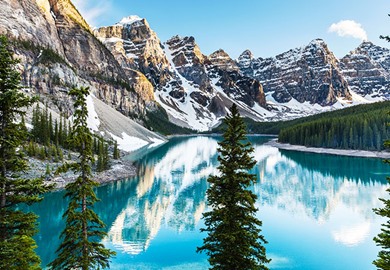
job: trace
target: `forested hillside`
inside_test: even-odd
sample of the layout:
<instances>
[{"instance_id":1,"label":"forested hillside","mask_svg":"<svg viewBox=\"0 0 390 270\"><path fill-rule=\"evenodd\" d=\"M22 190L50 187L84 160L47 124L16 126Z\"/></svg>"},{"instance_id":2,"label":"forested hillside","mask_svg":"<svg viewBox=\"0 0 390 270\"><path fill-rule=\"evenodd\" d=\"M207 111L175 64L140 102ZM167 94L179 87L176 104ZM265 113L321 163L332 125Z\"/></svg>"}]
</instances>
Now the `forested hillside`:
<instances>
[{"instance_id":1,"label":"forested hillside","mask_svg":"<svg viewBox=\"0 0 390 270\"><path fill-rule=\"evenodd\" d=\"M376 103L356 106L341 110L321 114L307 118L300 119L300 123L289 125L279 131L279 142L300 145L319 147L347 149L383 150L383 142L389 138L388 124L390 121L390 101Z\"/></svg>"}]
</instances>

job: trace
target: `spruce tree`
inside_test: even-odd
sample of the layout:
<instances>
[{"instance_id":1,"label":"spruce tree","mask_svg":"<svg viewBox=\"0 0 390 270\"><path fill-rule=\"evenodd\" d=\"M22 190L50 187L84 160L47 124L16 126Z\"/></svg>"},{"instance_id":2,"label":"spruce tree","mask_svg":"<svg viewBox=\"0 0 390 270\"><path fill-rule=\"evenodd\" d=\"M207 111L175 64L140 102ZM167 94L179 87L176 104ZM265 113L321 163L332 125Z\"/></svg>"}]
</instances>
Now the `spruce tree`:
<instances>
[{"instance_id":1,"label":"spruce tree","mask_svg":"<svg viewBox=\"0 0 390 270\"><path fill-rule=\"evenodd\" d=\"M380 198L380 199L384 204L384 208L374 209L375 213L387 219L382 225L381 232L373 239L377 246L383 248L378 253L377 259L372 262L379 269L386 270L390 270L390 199L386 199ZM387 140L384 144L385 148L390 148L390 140ZM389 36L384 37L380 36L390 42ZM387 177L387 181L388 181L390 185L390 177ZM386 163L390 164L390 160L385 160ZM390 196L390 188L388 188L387 191Z\"/></svg>"},{"instance_id":2,"label":"spruce tree","mask_svg":"<svg viewBox=\"0 0 390 270\"><path fill-rule=\"evenodd\" d=\"M120 152L118 148L118 144L116 140L114 142L113 158L114 159L119 159L120 157Z\"/></svg>"},{"instance_id":3,"label":"spruce tree","mask_svg":"<svg viewBox=\"0 0 390 270\"><path fill-rule=\"evenodd\" d=\"M63 169L72 169L79 174L75 182L67 184L65 196L70 199L68 207L64 214L64 218L66 218L66 226L61 235L63 241L57 250L58 256L50 265L53 269L99 269L109 267L109 260L115 253L104 247L99 241L106 234L103 230L105 226L96 213L92 209L94 204L98 199L93 189L98 184L91 179L91 164L93 159L92 146L92 135L87 125L87 118L88 114L86 102L86 98L89 93L89 89L83 87L73 89L68 93L75 98L75 109L73 126L70 138L72 147L79 152L79 162L71 164L65 165Z\"/></svg>"},{"instance_id":4,"label":"spruce tree","mask_svg":"<svg viewBox=\"0 0 390 270\"><path fill-rule=\"evenodd\" d=\"M378 258L372 262L379 269L386 270L390 270L390 199L386 199L380 198L380 199L384 204L384 208L374 209L375 213L387 219L385 223L382 224L381 232L374 238L375 244L383 249L378 252ZM387 177L387 181L388 181L390 185L390 177ZM390 164L390 160L385 160L386 163ZM390 188L388 188L387 191L390 196ZM387 144L390 145L390 140Z\"/></svg>"},{"instance_id":5,"label":"spruce tree","mask_svg":"<svg viewBox=\"0 0 390 270\"><path fill-rule=\"evenodd\" d=\"M226 130L223 135L223 141L219 143L219 166L220 176L210 176L208 179L210 186L207 191L207 197L208 205L211 210L203 214L203 218L205 222L205 228L201 228L201 232L207 232L208 235L204 238L203 246L197 248L197 252L205 252L208 256L211 269L224 269L228 270L237 269L268 269L266 265L270 261L266 256L266 250L264 246L267 242L261 234L261 230L262 222L256 218L256 210L255 203L257 196L247 188L256 180L255 175L248 172L255 164L252 155L253 149L250 144L246 139L246 127L239 113L235 104L230 108L231 114L225 117Z\"/></svg>"},{"instance_id":6,"label":"spruce tree","mask_svg":"<svg viewBox=\"0 0 390 270\"><path fill-rule=\"evenodd\" d=\"M97 161L96 170L97 172L101 172L104 171L104 151L103 147L104 147L103 143L103 139L101 137L98 142L98 157Z\"/></svg>"},{"instance_id":7,"label":"spruce tree","mask_svg":"<svg viewBox=\"0 0 390 270\"><path fill-rule=\"evenodd\" d=\"M20 74L16 71L15 65L19 62L13 59L12 54L8 47L8 42L5 36L0 36L0 269L40 269L40 260L34 250L36 246L33 236L37 231L36 221L37 219L36 215L30 212L23 212L16 207L22 203L31 204L42 200L41 195L48 189L43 186L43 179L24 179L22 176L23 171L27 169L27 163L20 150L27 137L27 132L22 123L17 121L25 114L24 108L33 104L34 99L28 97L20 91Z\"/></svg>"}]
</instances>

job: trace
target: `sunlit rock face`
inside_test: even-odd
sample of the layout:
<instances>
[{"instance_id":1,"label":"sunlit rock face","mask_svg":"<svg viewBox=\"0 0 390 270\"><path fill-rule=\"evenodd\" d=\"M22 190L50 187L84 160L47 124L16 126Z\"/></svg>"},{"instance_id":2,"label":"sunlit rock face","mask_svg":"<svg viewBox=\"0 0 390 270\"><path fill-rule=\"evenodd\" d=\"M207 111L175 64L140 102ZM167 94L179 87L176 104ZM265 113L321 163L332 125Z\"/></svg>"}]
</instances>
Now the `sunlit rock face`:
<instances>
[{"instance_id":1,"label":"sunlit rock face","mask_svg":"<svg viewBox=\"0 0 390 270\"><path fill-rule=\"evenodd\" d=\"M0 1L0 33L5 34L12 40L15 56L21 60L19 67L22 77L22 82L25 88L34 93L41 94L41 98L46 100L52 110L69 113L72 107L71 102L67 94L68 90L74 86L89 86L94 95L126 115L130 113L141 115L145 113L145 106L144 102L135 91L131 91L130 82L123 69L105 46L94 37L89 26L69 0L46 0L24 1Z\"/></svg>"}]
</instances>

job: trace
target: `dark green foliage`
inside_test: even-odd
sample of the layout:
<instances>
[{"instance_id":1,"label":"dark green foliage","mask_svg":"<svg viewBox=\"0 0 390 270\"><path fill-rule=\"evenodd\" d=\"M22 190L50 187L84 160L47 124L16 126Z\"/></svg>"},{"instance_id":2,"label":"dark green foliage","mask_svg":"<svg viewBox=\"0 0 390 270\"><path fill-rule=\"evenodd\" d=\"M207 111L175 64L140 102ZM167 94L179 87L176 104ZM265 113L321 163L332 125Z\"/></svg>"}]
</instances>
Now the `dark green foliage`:
<instances>
[{"instance_id":1,"label":"dark green foliage","mask_svg":"<svg viewBox=\"0 0 390 270\"><path fill-rule=\"evenodd\" d=\"M97 155L98 153L98 158L97 162L96 171L101 172L105 170L109 169L109 159L108 148L108 144L104 142L103 138L100 137L98 141L98 145L97 149L98 149Z\"/></svg>"},{"instance_id":2,"label":"dark green foliage","mask_svg":"<svg viewBox=\"0 0 390 270\"><path fill-rule=\"evenodd\" d=\"M114 142L113 158L114 159L119 159L120 157L120 150L119 152L117 141Z\"/></svg>"},{"instance_id":3,"label":"dark green foliage","mask_svg":"<svg viewBox=\"0 0 390 270\"><path fill-rule=\"evenodd\" d=\"M179 134L192 134L197 132L191 129L178 126L169 121L168 116L165 110L160 106L159 105L158 110L152 112L150 111L147 112L146 118L144 121L147 128L153 131L158 132L164 135Z\"/></svg>"},{"instance_id":4,"label":"dark green foliage","mask_svg":"<svg viewBox=\"0 0 390 270\"><path fill-rule=\"evenodd\" d=\"M29 40L13 40L12 43L13 47L29 51L33 53L38 57L37 62L38 60L38 63L46 64L57 63L63 64L69 67L70 67L63 57L62 57L57 53L51 49L50 48L46 48L36 44Z\"/></svg>"},{"instance_id":5,"label":"dark green foliage","mask_svg":"<svg viewBox=\"0 0 390 270\"><path fill-rule=\"evenodd\" d=\"M32 124L32 129L29 135L30 141L25 148L27 154L31 157L36 157L42 160L50 159L55 162L62 161L63 159L63 152L62 148L69 149L73 147L69 144L70 134L68 131L66 121L63 116L60 117L59 124L57 119L53 122L51 113L48 112L47 105L43 111L38 105L33 109Z\"/></svg>"},{"instance_id":6,"label":"dark green foliage","mask_svg":"<svg viewBox=\"0 0 390 270\"><path fill-rule=\"evenodd\" d=\"M379 252L376 260L373 261L373 264L379 269L386 270L390 270L390 199L386 199L380 198L384 205L384 208L374 209L375 213L380 216L387 219L382 225L381 231L374 239L376 245L382 248ZM390 140L386 140L384 144L385 148L390 148ZM385 37L381 36L381 38L385 39L390 43L390 37L388 36ZM390 160L385 160L386 164L390 164ZM388 181L390 185L390 177L387 177L387 181ZM388 188L387 191L390 196L390 188Z\"/></svg>"},{"instance_id":7,"label":"dark green foliage","mask_svg":"<svg viewBox=\"0 0 390 270\"><path fill-rule=\"evenodd\" d=\"M68 65L65 60L61 56L51 49L46 48L42 48L41 50L41 54L39 58L39 62L43 64L56 63L61 63L67 65Z\"/></svg>"},{"instance_id":8,"label":"dark green foliage","mask_svg":"<svg viewBox=\"0 0 390 270\"><path fill-rule=\"evenodd\" d=\"M334 112L319 115L312 120L286 128L282 129L279 134L279 142L316 147L336 148L345 149L379 150L383 150L383 141L389 138L389 134L385 124L390 122L390 117L387 113L390 103L389 101L357 106Z\"/></svg>"},{"instance_id":9,"label":"dark green foliage","mask_svg":"<svg viewBox=\"0 0 390 270\"><path fill-rule=\"evenodd\" d=\"M87 125L87 118L88 114L86 102L86 98L89 93L89 89L81 87L80 89L74 88L68 93L75 97L75 118L70 138L70 143L79 153L79 163L66 164L62 168L63 171L71 169L80 174L75 182L67 184L65 196L70 200L68 207L64 214L64 218L66 218L66 226L61 235L63 241L57 250L58 256L50 265L53 269L99 269L109 267L109 260L115 253L107 249L99 242L106 234L103 230L105 226L98 216L93 210L93 206L98 200L93 189L98 184L91 179L91 168L93 160L93 142L92 135Z\"/></svg>"},{"instance_id":10,"label":"dark green foliage","mask_svg":"<svg viewBox=\"0 0 390 270\"><path fill-rule=\"evenodd\" d=\"M12 58L12 54L9 49L7 40L4 36L0 36L0 269L40 269L40 259L35 253L36 244L32 237L36 232L36 215L30 212L25 213L16 208L20 203L31 204L41 201L41 195L49 189L43 186L43 179L25 179L21 177L22 172L27 168L27 164L22 154L22 151L18 150L27 137L27 133L23 119L19 124L18 121L25 113L24 108L31 105L35 101L19 91L20 79L19 73L15 70L15 66L18 62Z\"/></svg>"},{"instance_id":11,"label":"dark green foliage","mask_svg":"<svg viewBox=\"0 0 390 270\"><path fill-rule=\"evenodd\" d=\"M387 219L382 225L381 232L374 238L375 244L383 249L378 252L378 258L372 263L379 269L386 270L390 270L390 199L386 199L380 198L384 205L384 208L374 209L375 213L380 216ZM388 148L390 147L390 140L385 142L385 147ZM390 164L390 160L385 160L386 164ZM387 181L388 181L390 185L390 177L387 177ZM390 196L390 188L388 188L387 191Z\"/></svg>"},{"instance_id":12,"label":"dark green foliage","mask_svg":"<svg viewBox=\"0 0 390 270\"><path fill-rule=\"evenodd\" d=\"M266 256L266 251L263 244L268 243L261 234L261 230L262 222L256 218L256 210L255 203L257 196L247 188L256 180L255 175L247 173L256 163L251 155L253 149L250 144L246 139L246 132L245 125L238 112L237 108L234 103L231 109L231 114L226 117L224 121L227 127L223 135L223 141L219 143L219 155L218 159L220 163L218 169L222 175L218 176L210 176L208 179L210 186L207 191L207 197L208 205L211 210L203 214L206 228L202 228L200 232L207 232L208 234L204 239L203 245L196 250L199 252L204 252L210 257L208 259L212 269L268 269L266 265L270 261Z\"/></svg>"},{"instance_id":13,"label":"dark green foliage","mask_svg":"<svg viewBox=\"0 0 390 270\"><path fill-rule=\"evenodd\" d=\"M33 141L42 144L47 145L53 144L62 146L64 149L69 147L67 141L70 135L67 130L65 118L64 120L62 116L60 118L60 123L59 127L56 119L53 124L53 122L51 113L48 112L48 107L46 106L44 110L40 109L38 105L33 109L32 124L32 128L30 137ZM62 127L63 122L65 125L64 130Z\"/></svg>"},{"instance_id":14,"label":"dark green foliage","mask_svg":"<svg viewBox=\"0 0 390 270\"><path fill-rule=\"evenodd\" d=\"M381 122L377 127L373 126L371 127L373 134L372 142L377 148L382 149L383 141L389 137L382 137L383 133L378 132L383 132L389 117L386 116L386 110L390 105L390 101L385 102L381 102L370 104L359 105L340 110L332 111L287 121L267 122L257 122L249 118L245 118L244 121L247 127L247 132L251 134L267 134L278 135L283 130L287 130L290 128L303 124L343 117L350 118L350 122L355 126L355 122L352 123L354 115L367 114L370 116L379 113L385 112L383 120L386 122ZM223 123L208 133L222 133L222 131L225 127ZM346 131L343 135L343 141L340 148L348 149L348 141L344 139L347 138ZM356 146L360 146L358 142ZM371 145L373 150L375 147ZM353 139L354 134L351 134Z\"/></svg>"}]
</instances>

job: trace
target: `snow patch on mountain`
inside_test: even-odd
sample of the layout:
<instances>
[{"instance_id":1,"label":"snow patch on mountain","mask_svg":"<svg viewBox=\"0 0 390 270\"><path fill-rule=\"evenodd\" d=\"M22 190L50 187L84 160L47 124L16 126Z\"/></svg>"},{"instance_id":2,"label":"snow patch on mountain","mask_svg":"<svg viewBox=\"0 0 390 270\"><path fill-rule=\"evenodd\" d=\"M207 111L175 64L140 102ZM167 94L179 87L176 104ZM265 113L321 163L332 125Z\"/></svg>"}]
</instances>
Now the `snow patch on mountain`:
<instances>
[{"instance_id":1,"label":"snow patch on mountain","mask_svg":"<svg viewBox=\"0 0 390 270\"><path fill-rule=\"evenodd\" d=\"M148 145L148 142L141 139L137 137L131 136L124 132L122 132L121 136L117 136L111 133L109 133L112 138L118 143L118 148L122 150L127 152L131 152Z\"/></svg>"},{"instance_id":2,"label":"snow patch on mountain","mask_svg":"<svg viewBox=\"0 0 390 270\"><path fill-rule=\"evenodd\" d=\"M86 102L88 113L87 124L90 130L94 131L95 132L99 131L100 121L96 112L93 101L92 95L91 94L86 98Z\"/></svg>"},{"instance_id":3,"label":"snow patch on mountain","mask_svg":"<svg viewBox=\"0 0 390 270\"><path fill-rule=\"evenodd\" d=\"M165 138L155 133L150 131L114 109L92 95L90 95L92 103L89 101L88 107L93 111L94 111L92 119L88 121L90 125L98 128L98 130L93 130L105 136L113 139L118 142L118 148L127 152L134 151L148 145L154 145L158 142L160 144L167 141Z\"/></svg>"},{"instance_id":4,"label":"snow patch on mountain","mask_svg":"<svg viewBox=\"0 0 390 270\"><path fill-rule=\"evenodd\" d=\"M202 92L196 85L185 78L174 68L173 57L174 52L169 49L169 46L164 46L164 51L170 65L171 69L175 74L185 92L185 94L183 98L179 100L171 97L169 94L172 90L170 83L164 90L155 92L155 98L168 113L170 117L185 123L190 127L196 130L203 131L208 130L218 123L217 117L213 114L207 111L199 104L193 101L190 97L191 93L197 91ZM203 113L203 117L199 117L199 113Z\"/></svg>"},{"instance_id":5,"label":"snow patch on mountain","mask_svg":"<svg viewBox=\"0 0 390 270\"><path fill-rule=\"evenodd\" d=\"M130 15L130 16L122 18L120 22L117 23L117 25L124 25L133 24L135 22L140 21L143 19L137 15Z\"/></svg>"}]
</instances>

